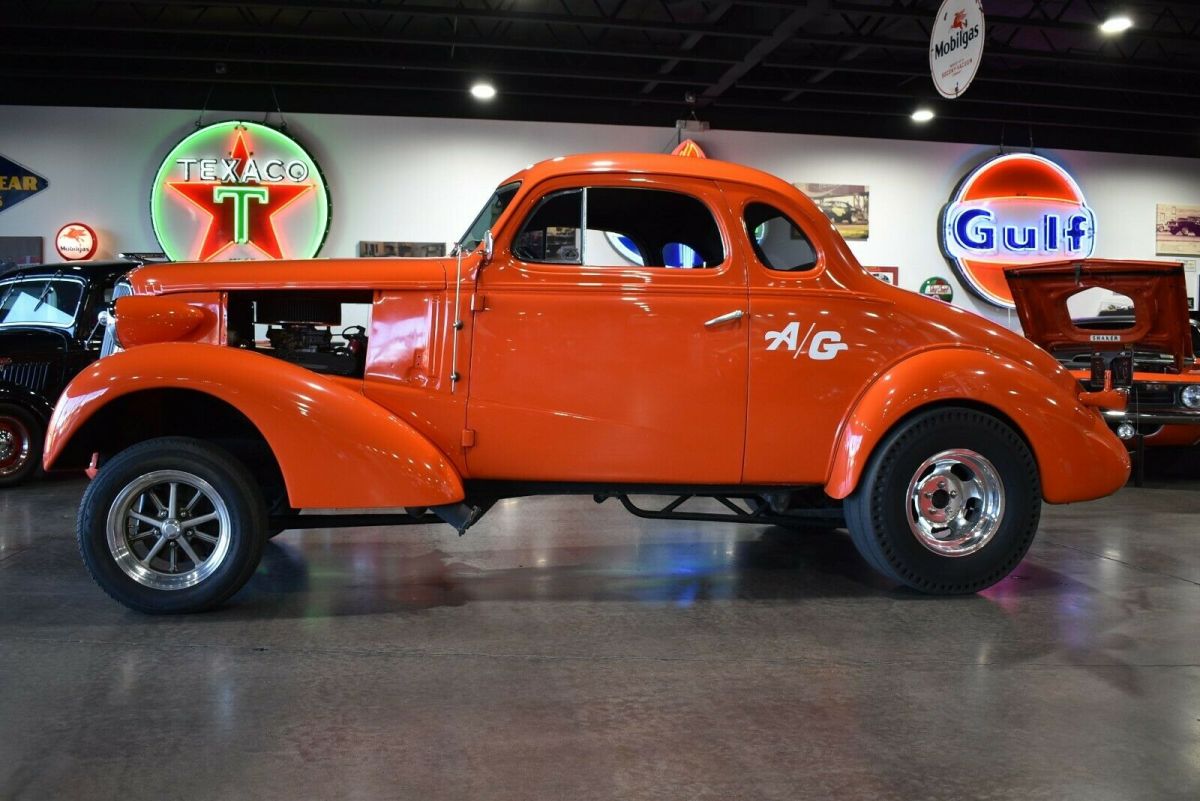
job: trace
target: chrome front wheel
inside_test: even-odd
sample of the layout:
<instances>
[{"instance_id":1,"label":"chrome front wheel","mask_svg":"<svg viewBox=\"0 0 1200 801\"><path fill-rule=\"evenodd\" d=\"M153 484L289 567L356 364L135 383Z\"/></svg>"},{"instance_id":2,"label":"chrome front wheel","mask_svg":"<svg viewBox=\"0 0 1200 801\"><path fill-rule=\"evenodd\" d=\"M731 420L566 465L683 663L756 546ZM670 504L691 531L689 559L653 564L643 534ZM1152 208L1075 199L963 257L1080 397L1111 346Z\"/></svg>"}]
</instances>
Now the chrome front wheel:
<instances>
[{"instance_id":1,"label":"chrome front wheel","mask_svg":"<svg viewBox=\"0 0 1200 801\"><path fill-rule=\"evenodd\" d=\"M240 589L255 571L266 538L267 512L259 486L245 465L226 450L207 442L191 438L164 437L133 445L105 462L83 496L78 522L79 551L94 579L111 597L138 611L157 613L201 611L219 605Z\"/></svg>"},{"instance_id":2,"label":"chrome front wheel","mask_svg":"<svg viewBox=\"0 0 1200 801\"><path fill-rule=\"evenodd\" d=\"M231 537L231 523L228 505L211 484L194 474L179 470L157 470L138 477L120 490L110 507L106 525L108 546L113 558L122 571L139 584L159 590L176 590L194 586L211 576L228 556Z\"/></svg>"}]
</instances>

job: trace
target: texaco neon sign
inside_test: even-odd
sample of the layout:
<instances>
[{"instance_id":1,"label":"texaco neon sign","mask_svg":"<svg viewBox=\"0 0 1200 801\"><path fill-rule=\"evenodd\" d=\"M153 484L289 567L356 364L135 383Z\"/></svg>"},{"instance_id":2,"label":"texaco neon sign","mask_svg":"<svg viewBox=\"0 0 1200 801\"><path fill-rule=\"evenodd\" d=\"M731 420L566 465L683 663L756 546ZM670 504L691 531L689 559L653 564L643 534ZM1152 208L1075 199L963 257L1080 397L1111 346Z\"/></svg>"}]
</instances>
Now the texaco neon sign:
<instances>
[{"instance_id":1,"label":"texaco neon sign","mask_svg":"<svg viewBox=\"0 0 1200 801\"><path fill-rule=\"evenodd\" d=\"M152 224L163 251L173 260L211 261L245 259L313 258L319 252L328 230L330 210L328 191L315 161L295 140L278 130L257 123L232 121L206 126L183 139L169 153L159 169L151 193Z\"/></svg>"}]
</instances>

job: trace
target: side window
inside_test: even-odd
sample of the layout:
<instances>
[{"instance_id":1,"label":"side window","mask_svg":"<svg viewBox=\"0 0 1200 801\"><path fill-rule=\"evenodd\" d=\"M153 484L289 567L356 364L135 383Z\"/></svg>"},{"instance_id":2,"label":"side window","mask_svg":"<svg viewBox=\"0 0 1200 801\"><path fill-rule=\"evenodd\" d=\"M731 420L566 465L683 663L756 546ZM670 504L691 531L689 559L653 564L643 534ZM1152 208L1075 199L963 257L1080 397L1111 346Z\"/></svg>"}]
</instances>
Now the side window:
<instances>
[{"instance_id":1,"label":"side window","mask_svg":"<svg viewBox=\"0 0 1200 801\"><path fill-rule=\"evenodd\" d=\"M634 265L650 267L685 268L712 268L724 262L725 254L720 229L708 208L696 198L676 192L645 188L592 187L548 194L532 212L515 240L513 252L518 259L538 263L583 264L597 267Z\"/></svg>"},{"instance_id":2,"label":"side window","mask_svg":"<svg viewBox=\"0 0 1200 801\"><path fill-rule=\"evenodd\" d=\"M515 257L528 262L567 264L581 264L582 244L580 229L583 216L583 189L553 193L543 198L536 207L515 239L513 251Z\"/></svg>"},{"instance_id":3,"label":"side window","mask_svg":"<svg viewBox=\"0 0 1200 801\"><path fill-rule=\"evenodd\" d=\"M761 202L752 202L745 207L744 218L746 229L758 260L765 266L773 270L794 272L812 269L817 264L817 254L812 244L801 228L782 212L774 207Z\"/></svg>"}]
</instances>

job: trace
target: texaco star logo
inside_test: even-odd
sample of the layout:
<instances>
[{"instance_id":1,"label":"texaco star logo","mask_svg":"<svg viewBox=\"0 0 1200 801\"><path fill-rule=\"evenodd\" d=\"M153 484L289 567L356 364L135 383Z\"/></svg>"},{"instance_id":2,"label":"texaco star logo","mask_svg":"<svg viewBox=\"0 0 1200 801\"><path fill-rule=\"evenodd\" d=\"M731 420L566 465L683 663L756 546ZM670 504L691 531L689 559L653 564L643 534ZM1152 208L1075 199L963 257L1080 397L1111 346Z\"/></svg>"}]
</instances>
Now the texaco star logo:
<instances>
[{"instance_id":1,"label":"texaco star logo","mask_svg":"<svg viewBox=\"0 0 1200 801\"><path fill-rule=\"evenodd\" d=\"M328 226L329 210L328 194L315 163L294 140L277 130L253 123L229 122L209 126L184 139L170 153L160 169L152 194L152 213L155 230L163 249L174 260L198 260L310 258L317 254Z\"/></svg>"}]
</instances>

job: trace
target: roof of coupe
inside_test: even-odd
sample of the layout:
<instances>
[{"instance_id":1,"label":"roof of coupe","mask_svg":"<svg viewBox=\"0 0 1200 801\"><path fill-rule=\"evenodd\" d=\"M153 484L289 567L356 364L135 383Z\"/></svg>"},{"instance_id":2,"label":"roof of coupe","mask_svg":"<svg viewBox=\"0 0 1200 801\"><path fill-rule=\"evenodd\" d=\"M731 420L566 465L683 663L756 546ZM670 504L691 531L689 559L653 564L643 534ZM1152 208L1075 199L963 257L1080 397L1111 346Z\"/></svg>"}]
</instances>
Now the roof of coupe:
<instances>
[{"instance_id":1,"label":"roof of coupe","mask_svg":"<svg viewBox=\"0 0 1200 801\"><path fill-rule=\"evenodd\" d=\"M517 181L538 181L558 175L586 173L639 173L671 175L712 180L757 184L784 191L798 191L788 183L769 173L744 165L707 158L694 158L665 154L654 154L627 152L613 152L560 156L533 164L506 179L505 184Z\"/></svg>"}]
</instances>

